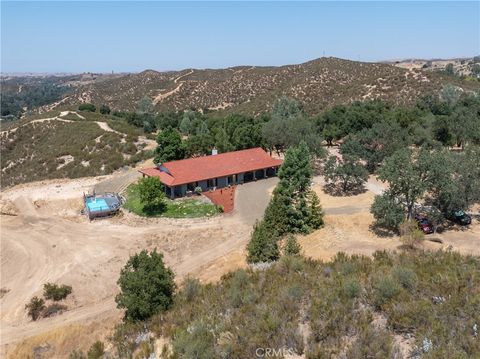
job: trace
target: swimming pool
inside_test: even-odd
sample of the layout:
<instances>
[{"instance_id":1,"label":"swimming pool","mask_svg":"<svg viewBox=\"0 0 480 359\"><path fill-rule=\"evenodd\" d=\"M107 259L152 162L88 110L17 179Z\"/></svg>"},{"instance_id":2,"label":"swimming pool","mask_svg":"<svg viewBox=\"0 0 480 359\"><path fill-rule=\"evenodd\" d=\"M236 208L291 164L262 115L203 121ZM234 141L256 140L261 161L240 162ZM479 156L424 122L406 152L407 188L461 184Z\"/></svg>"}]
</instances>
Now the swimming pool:
<instances>
[{"instance_id":1,"label":"swimming pool","mask_svg":"<svg viewBox=\"0 0 480 359\"><path fill-rule=\"evenodd\" d=\"M88 207L89 212L93 212L109 210L110 208L106 201L104 199L100 198L86 198L86 204Z\"/></svg>"}]
</instances>

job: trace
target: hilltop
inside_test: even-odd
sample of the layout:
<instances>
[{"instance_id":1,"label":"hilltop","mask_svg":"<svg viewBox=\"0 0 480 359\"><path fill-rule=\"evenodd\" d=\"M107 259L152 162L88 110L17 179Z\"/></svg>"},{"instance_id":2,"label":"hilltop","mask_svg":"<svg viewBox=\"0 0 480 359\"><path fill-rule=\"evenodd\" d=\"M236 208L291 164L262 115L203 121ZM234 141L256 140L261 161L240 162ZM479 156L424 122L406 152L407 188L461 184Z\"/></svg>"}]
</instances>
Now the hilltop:
<instances>
[{"instance_id":1,"label":"hilltop","mask_svg":"<svg viewBox=\"0 0 480 359\"><path fill-rule=\"evenodd\" d=\"M84 102L91 102L98 105L105 104L116 110L134 110L142 96L149 96L154 102L156 111L178 111L191 109L202 110L215 110L223 112L239 112L247 114L256 114L270 109L273 102L279 97L284 95L297 99L309 113L314 114L334 105L350 103L356 101L379 99L396 104L412 104L425 95L438 92L445 84L451 83L465 90L480 90L480 84L477 80L470 81L438 71L433 71L422 68L403 68L394 64L358 62L329 57L318 59L301 64L272 67L242 66L223 69L187 69L180 71L161 72L149 70L134 74L118 75L91 76L87 79L78 79L67 81L71 89L58 104L44 107L50 109L60 104L72 105Z\"/></svg>"}]
</instances>

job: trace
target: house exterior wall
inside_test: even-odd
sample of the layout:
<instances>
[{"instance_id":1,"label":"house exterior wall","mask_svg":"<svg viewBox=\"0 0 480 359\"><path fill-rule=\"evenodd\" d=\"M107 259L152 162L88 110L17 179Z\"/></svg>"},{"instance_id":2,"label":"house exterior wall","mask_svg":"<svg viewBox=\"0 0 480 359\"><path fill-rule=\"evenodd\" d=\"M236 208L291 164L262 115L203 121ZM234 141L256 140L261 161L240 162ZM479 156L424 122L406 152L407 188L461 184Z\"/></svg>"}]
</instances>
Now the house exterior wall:
<instances>
[{"instance_id":1,"label":"house exterior wall","mask_svg":"<svg viewBox=\"0 0 480 359\"><path fill-rule=\"evenodd\" d=\"M220 177L210 181L210 183L214 185L209 187L209 180L202 181L198 181L195 187L200 187L204 192L214 188L213 187L219 188L223 188L229 185L228 181L228 177ZM169 198L173 198L182 197L186 195L188 190L188 184L182 184L184 185L172 186L174 187L165 186L165 190L166 194ZM247 172L249 180L252 180L253 174L255 177L255 179L261 179L272 176L275 176L278 168L266 168L252 172ZM244 183L246 178L245 175L246 173L240 173L231 177L232 183L230 184L240 184ZM195 182L190 184L191 190L195 184Z\"/></svg>"},{"instance_id":2,"label":"house exterior wall","mask_svg":"<svg viewBox=\"0 0 480 359\"><path fill-rule=\"evenodd\" d=\"M227 186L228 185L227 178L228 177L220 177L222 178L217 178L217 188L223 188Z\"/></svg>"},{"instance_id":3,"label":"house exterior wall","mask_svg":"<svg viewBox=\"0 0 480 359\"><path fill-rule=\"evenodd\" d=\"M202 192L203 191L209 190L208 189L207 181L199 181L198 184L198 186L202 188Z\"/></svg>"},{"instance_id":4,"label":"house exterior wall","mask_svg":"<svg viewBox=\"0 0 480 359\"><path fill-rule=\"evenodd\" d=\"M237 184L243 183L244 179L244 173L241 173L237 175Z\"/></svg>"}]
</instances>

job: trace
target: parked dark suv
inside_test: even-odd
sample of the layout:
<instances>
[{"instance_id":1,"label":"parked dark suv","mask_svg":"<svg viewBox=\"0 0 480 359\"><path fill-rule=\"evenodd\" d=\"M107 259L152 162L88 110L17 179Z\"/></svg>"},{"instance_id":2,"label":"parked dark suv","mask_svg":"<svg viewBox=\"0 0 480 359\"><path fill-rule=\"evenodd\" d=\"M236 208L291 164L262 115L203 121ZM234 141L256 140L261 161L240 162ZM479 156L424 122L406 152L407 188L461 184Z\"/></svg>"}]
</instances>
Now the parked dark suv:
<instances>
[{"instance_id":1,"label":"parked dark suv","mask_svg":"<svg viewBox=\"0 0 480 359\"><path fill-rule=\"evenodd\" d=\"M457 211L452 211L450 216L449 219L458 224L463 225L470 225L471 223L471 217L462 210L455 210Z\"/></svg>"},{"instance_id":2,"label":"parked dark suv","mask_svg":"<svg viewBox=\"0 0 480 359\"><path fill-rule=\"evenodd\" d=\"M418 226L422 232L426 234L430 234L434 232L434 230L433 226L427 217L426 217L422 215L419 214L415 215L415 219L418 224Z\"/></svg>"}]
</instances>

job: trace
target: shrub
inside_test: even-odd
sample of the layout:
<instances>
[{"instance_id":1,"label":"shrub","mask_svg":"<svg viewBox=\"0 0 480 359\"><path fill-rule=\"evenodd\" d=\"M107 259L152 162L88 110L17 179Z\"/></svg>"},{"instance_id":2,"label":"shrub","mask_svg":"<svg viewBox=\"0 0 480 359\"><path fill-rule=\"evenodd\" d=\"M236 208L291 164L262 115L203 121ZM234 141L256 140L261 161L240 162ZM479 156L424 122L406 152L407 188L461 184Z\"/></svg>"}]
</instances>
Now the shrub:
<instances>
[{"instance_id":1,"label":"shrub","mask_svg":"<svg viewBox=\"0 0 480 359\"><path fill-rule=\"evenodd\" d=\"M88 351L87 354L88 359L98 359L102 358L105 353L105 350L104 343L100 341L96 341L95 344L94 342Z\"/></svg>"},{"instance_id":2,"label":"shrub","mask_svg":"<svg viewBox=\"0 0 480 359\"><path fill-rule=\"evenodd\" d=\"M181 358L210 359L215 357L214 346L214 337L210 330L202 323L192 323L187 330L182 330L174 339L172 344L175 351Z\"/></svg>"},{"instance_id":3,"label":"shrub","mask_svg":"<svg viewBox=\"0 0 480 359\"><path fill-rule=\"evenodd\" d=\"M201 285L198 279L188 277L185 281L184 286L183 293L187 302L189 302L193 300L201 290Z\"/></svg>"},{"instance_id":4,"label":"shrub","mask_svg":"<svg viewBox=\"0 0 480 359\"><path fill-rule=\"evenodd\" d=\"M400 225L400 235L401 235L400 239L405 246L413 250L418 245L424 240L424 234L418 227L417 223L414 221L406 221Z\"/></svg>"},{"instance_id":5,"label":"shrub","mask_svg":"<svg viewBox=\"0 0 480 359\"><path fill-rule=\"evenodd\" d=\"M355 298L359 296L361 291L361 286L359 282L355 280L349 280L344 283L343 287L343 291L345 294L347 298L351 299Z\"/></svg>"},{"instance_id":6,"label":"shrub","mask_svg":"<svg viewBox=\"0 0 480 359\"><path fill-rule=\"evenodd\" d=\"M120 287L121 291L115 298L118 308L126 308L125 319L133 321L144 320L156 313L168 309L172 303L175 289L174 274L170 268L166 267L163 261L163 255L156 252L156 250L149 253L145 250L131 257L123 269L121 270L120 277L117 283Z\"/></svg>"},{"instance_id":7,"label":"shrub","mask_svg":"<svg viewBox=\"0 0 480 359\"><path fill-rule=\"evenodd\" d=\"M406 289L411 290L415 289L417 281L417 277L415 273L415 272L410 269L402 267L396 267L393 271L393 277Z\"/></svg>"},{"instance_id":8,"label":"shrub","mask_svg":"<svg viewBox=\"0 0 480 359\"><path fill-rule=\"evenodd\" d=\"M110 114L111 110L109 106L107 105L102 105L99 110L100 113L103 114Z\"/></svg>"},{"instance_id":9,"label":"shrub","mask_svg":"<svg viewBox=\"0 0 480 359\"><path fill-rule=\"evenodd\" d=\"M74 349L69 355L69 359L87 359L87 358L83 351Z\"/></svg>"},{"instance_id":10,"label":"shrub","mask_svg":"<svg viewBox=\"0 0 480 359\"><path fill-rule=\"evenodd\" d=\"M88 103L84 103L80 105L79 104L78 110L80 111L84 111L95 112L96 110L96 108L94 104Z\"/></svg>"},{"instance_id":11,"label":"shrub","mask_svg":"<svg viewBox=\"0 0 480 359\"><path fill-rule=\"evenodd\" d=\"M398 285L391 276L382 276L377 278L374 284L374 302L375 306L379 308L383 306L387 302L398 294L400 289Z\"/></svg>"},{"instance_id":12,"label":"shrub","mask_svg":"<svg viewBox=\"0 0 480 359\"><path fill-rule=\"evenodd\" d=\"M45 308L45 301L42 299L35 296L30 300L30 301L25 307L28 311L28 315L33 319L31 320L36 321L41 315Z\"/></svg>"},{"instance_id":13,"label":"shrub","mask_svg":"<svg viewBox=\"0 0 480 359\"><path fill-rule=\"evenodd\" d=\"M196 186L198 187L195 187L194 192L198 195L200 195L203 191L201 187L200 186Z\"/></svg>"},{"instance_id":14,"label":"shrub","mask_svg":"<svg viewBox=\"0 0 480 359\"><path fill-rule=\"evenodd\" d=\"M360 336L353 344L347 352L346 359L369 358L374 359L393 358L400 358L400 353L397 347L395 347L391 336L386 331L373 328L370 325L366 330L362 331Z\"/></svg>"},{"instance_id":15,"label":"shrub","mask_svg":"<svg viewBox=\"0 0 480 359\"><path fill-rule=\"evenodd\" d=\"M44 291L43 296L44 294L45 299L50 299L55 301L59 301L65 299L72 291L72 287L67 285L63 285L59 286L55 284L51 283L47 283L45 284L44 285Z\"/></svg>"},{"instance_id":16,"label":"shrub","mask_svg":"<svg viewBox=\"0 0 480 359\"><path fill-rule=\"evenodd\" d=\"M47 317L55 316L55 315L63 313L67 308L66 306L61 304L55 303L52 304L46 307L42 313L42 317L46 318Z\"/></svg>"}]
</instances>

